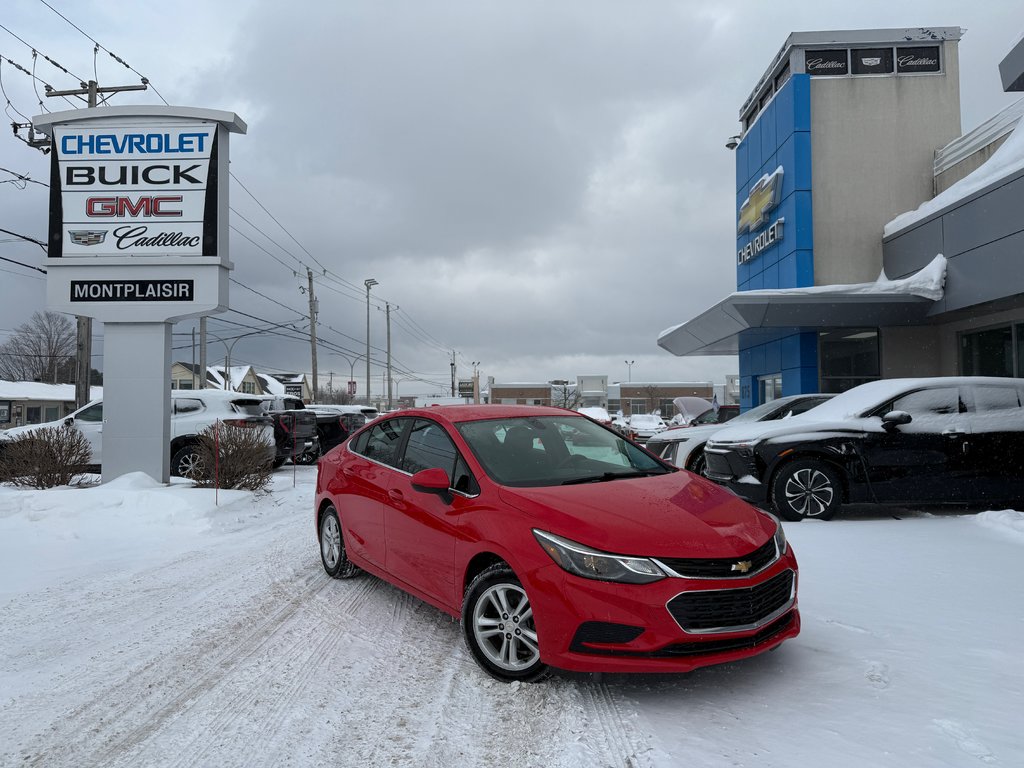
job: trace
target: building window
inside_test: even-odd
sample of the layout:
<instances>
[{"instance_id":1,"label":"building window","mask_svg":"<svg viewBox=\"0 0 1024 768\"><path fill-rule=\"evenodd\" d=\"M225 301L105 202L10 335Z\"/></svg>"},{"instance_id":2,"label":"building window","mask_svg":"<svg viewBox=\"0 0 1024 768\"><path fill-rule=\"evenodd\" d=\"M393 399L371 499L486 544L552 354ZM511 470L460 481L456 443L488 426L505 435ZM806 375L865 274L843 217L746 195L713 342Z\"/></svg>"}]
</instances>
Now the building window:
<instances>
[{"instance_id":1,"label":"building window","mask_svg":"<svg viewBox=\"0 0 1024 768\"><path fill-rule=\"evenodd\" d=\"M38 406L26 406L26 424L37 424L41 423L41 408Z\"/></svg>"},{"instance_id":2,"label":"building window","mask_svg":"<svg viewBox=\"0 0 1024 768\"><path fill-rule=\"evenodd\" d=\"M838 393L867 382L880 379L878 332L876 328L853 328L819 332L819 369L820 391L826 393Z\"/></svg>"},{"instance_id":3,"label":"building window","mask_svg":"<svg viewBox=\"0 0 1024 768\"><path fill-rule=\"evenodd\" d=\"M782 373L758 377L758 400L757 404L762 404L778 398L782 396Z\"/></svg>"},{"instance_id":4,"label":"building window","mask_svg":"<svg viewBox=\"0 0 1024 768\"><path fill-rule=\"evenodd\" d=\"M1013 326L1009 325L970 333L963 333L960 337L960 371L962 375L973 375L1007 377L1020 376L1024 373L1024 324L1019 323Z\"/></svg>"},{"instance_id":5,"label":"building window","mask_svg":"<svg viewBox=\"0 0 1024 768\"><path fill-rule=\"evenodd\" d=\"M242 393L247 394L255 394L255 386L253 382L249 381L243 381L240 388Z\"/></svg>"}]
</instances>

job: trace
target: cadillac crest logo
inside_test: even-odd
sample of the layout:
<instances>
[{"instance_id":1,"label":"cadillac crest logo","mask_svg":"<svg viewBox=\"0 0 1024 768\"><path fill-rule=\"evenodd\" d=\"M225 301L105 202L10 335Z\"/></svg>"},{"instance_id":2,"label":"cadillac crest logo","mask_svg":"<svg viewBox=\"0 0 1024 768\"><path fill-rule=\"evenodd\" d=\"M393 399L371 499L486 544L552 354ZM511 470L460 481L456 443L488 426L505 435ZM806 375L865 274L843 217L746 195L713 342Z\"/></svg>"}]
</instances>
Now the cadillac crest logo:
<instances>
[{"instance_id":1,"label":"cadillac crest logo","mask_svg":"<svg viewBox=\"0 0 1024 768\"><path fill-rule=\"evenodd\" d=\"M69 230L68 234L72 242L77 245L86 246L93 246L104 242L107 232L106 230Z\"/></svg>"}]
</instances>

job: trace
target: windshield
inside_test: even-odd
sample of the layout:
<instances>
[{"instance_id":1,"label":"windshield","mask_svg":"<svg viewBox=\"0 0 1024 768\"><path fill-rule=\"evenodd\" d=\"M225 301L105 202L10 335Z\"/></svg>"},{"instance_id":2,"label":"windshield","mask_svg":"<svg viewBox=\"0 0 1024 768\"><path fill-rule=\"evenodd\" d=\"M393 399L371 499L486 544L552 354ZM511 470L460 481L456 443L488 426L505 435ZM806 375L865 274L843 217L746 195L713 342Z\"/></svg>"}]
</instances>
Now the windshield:
<instances>
[{"instance_id":1,"label":"windshield","mask_svg":"<svg viewBox=\"0 0 1024 768\"><path fill-rule=\"evenodd\" d=\"M595 482L665 473L674 471L618 434L587 419L568 415L563 416L517 417L460 423L457 427L488 475L499 484L520 487L533 487Z\"/></svg>"}]
</instances>

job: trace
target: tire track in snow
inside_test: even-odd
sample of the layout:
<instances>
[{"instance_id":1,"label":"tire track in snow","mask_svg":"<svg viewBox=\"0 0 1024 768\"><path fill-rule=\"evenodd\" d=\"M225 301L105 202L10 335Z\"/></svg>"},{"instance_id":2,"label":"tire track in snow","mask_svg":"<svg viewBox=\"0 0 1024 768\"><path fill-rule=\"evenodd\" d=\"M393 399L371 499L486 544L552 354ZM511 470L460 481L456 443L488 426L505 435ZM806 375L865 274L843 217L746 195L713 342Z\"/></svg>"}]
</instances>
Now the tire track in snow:
<instances>
[{"instance_id":1,"label":"tire track in snow","mask_svg":"<svg viewBox=\"0 0 1024 768\"><path fill-rule=\"evenodd\" d=\"M600 753L596 756L598 764L626 768L641 768L650 763L645 756L650 752L651 746L642 739L634 727L627 724L611 690L607 684L594 681L579 682L585 704L585 708L597 723L597 738L591 741L598 749Z\"/></svg>"}]
</instances>

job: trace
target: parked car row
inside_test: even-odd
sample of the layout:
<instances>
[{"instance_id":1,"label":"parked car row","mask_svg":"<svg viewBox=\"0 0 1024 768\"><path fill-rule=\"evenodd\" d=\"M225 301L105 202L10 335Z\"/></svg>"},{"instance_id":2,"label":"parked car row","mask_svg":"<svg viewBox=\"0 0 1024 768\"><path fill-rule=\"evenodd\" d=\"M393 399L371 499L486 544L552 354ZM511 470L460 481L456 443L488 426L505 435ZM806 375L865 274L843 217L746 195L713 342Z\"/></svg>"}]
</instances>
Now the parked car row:
<instances>
[{"instance_id":1,"label":"parked car row","mask_svg":"<svg viewBox=\"0 0 1024 768\"><path fill-rule=\"evenodd\" d=\"M903 505L982 505L992 507L1020 505L1024 499L1024 379L975 377L945 377L941 378L880 380L857 386L800 415L779 421L735 424L716 433L705 445L706 475L748 501L771 508L784 519L830 519L844 503L864 502Z\"/></svg>"}]
</instances>

